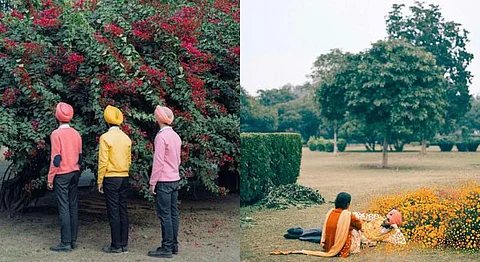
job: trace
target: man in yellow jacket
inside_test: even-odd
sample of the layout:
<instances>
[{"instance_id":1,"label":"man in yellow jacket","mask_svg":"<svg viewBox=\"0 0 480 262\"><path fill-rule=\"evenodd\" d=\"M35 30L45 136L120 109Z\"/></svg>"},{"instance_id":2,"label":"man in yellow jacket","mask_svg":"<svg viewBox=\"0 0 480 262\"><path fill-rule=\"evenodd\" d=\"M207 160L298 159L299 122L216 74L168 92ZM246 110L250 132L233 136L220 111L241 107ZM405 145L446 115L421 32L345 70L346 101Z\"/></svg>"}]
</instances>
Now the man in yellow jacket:
<instances>
[{"instance_id":1,"label":"man in yellow jacket","mask_svg":"<svg viewBox=\"0 0 480 262\"><path fill-rule=\"evenodd\" d=\"M97 183L99 192L105 195L107 210L111 231L111 242L110 246L104 247L103 251L109 253L116 253L127 252L128 241L129 223L127 209L126 189L128 184L129 172L131 161L131 139L118 127L123 121L123 115L118 108L111 106L107 106L104 111L104 118L109 128L108 132L104 133L100 138L99 142L98 165L98 176Z\"/></svg>"}]
</instances>

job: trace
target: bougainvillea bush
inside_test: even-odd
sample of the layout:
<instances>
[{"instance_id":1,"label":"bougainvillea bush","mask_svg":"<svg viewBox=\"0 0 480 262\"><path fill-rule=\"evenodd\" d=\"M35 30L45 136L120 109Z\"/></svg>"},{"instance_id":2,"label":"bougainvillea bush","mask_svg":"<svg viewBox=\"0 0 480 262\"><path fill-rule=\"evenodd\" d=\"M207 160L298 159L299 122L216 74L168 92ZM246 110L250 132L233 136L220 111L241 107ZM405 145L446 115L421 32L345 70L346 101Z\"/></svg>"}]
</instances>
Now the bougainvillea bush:
<instances>
[{"instance_id":1,"label":"bougainvillea bush","mask_svg":"<svg viewBox=\"0 0 480 262\"><path fill-rule=\"evenodd\" d=\"M400 228L409 242L417 243L424 247L443 247L476 251L480 250L480 205L478 200L480 199L480 185L474 182L457 188L444 188L440 189L424 188L410 193L390 195L380 197L373 200L367 212L381 214L385 215L389 211L394 208L400 211L402 214L404 222Z\"/></svg>"},{"instance_id":2,"label":"bougainvillea bush","mask_svg":"<svg viewBox=\"0 0 480 262\"><path fill-rule=\"evenodd\" d=\"M122 130L132 138L131 185L148 198L148 182L152 161L153 143L158 127L154 121L153 112L156 105L164 105L172 108L176 116L174 127L183 139L181 176L185 178L198 179L213 193L226 193L226 189L216 184L218 171L223 165L235 169L239 137L238 133L239 121L239 0L118 1L114 0L93 1L86 0L70 1L32 0L24 7L0 13L0 92L2 106L0 110L0 144L8 147L5 157L13 163L12 169L15 179L10 182L20 184L26 202L33 192L44 192L50 154L49 135L57 126L54 114L56 104L62 100L74 106L75 115L71 123L83 136L84 167L96 172L98 138L107 129L103 119L103 109L108 105L118 106L126 116Z\"/></svg>"}]
</instances>

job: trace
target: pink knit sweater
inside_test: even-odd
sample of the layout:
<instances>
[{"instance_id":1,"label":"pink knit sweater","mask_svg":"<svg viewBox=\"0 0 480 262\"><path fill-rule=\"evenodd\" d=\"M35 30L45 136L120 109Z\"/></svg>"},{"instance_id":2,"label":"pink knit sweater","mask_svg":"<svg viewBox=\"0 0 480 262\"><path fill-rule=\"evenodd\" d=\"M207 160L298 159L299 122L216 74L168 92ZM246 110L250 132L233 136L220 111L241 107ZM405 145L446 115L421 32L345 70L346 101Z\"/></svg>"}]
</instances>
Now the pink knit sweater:
<instances>
[{"instance_id":1,"label":"pink knit sweater","mask_svg":"<svg viewBox=\"0 0 480 262\"><path fill-rule=\"evenodd\" d=\"M82 150L82 140L80 134L76 130L72 128L67 124L63 124L57 129L52 132L51 137L51 157L50 168L48 176L48 183L53 183L54 177L57 175L67 174L76 171L80 171L80 165Z\"/></svg>"},{"instance_id":2,"label":"pink knit sweater","mask_svg":"<svg viewBox=\"0 0 480 262\"><path fill-rule=\"evenodd\" d=\"M155 137L154 145L155 149L154 155L152 172L150 180L150 185L155 185L159 182L171 182L180 180L179 168L181 160L181 147L182 143L181 139L175 131L170 127L163 127Z\"/></svg>"}]
</instances>

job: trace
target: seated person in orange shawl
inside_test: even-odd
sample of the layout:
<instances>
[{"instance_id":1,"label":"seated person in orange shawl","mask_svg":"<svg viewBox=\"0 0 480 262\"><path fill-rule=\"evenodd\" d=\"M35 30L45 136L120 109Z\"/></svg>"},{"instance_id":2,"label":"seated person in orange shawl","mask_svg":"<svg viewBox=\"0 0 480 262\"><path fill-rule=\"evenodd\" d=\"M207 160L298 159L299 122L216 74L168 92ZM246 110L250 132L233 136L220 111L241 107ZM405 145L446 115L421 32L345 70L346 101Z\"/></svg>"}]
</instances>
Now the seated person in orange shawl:
<instances>
[{"instance_id":1,"label":"seated person in orange shawl","mask_svg":"<svg viewBox=\"0 0 480 262\"><path fill-rule=\"evenodd\" d=\"M351 252L351 250L359 251L360 241L359 235L355 236L351 234L353 229L360 231L362 227L362 222L348 210L351 200L350 194L342 192L337 195L335 202L335 209L332 209L327 213L324 225L323 224L322 236L320 245L323 245L324 251L293 250L287 251L274 251L269 254L275 255L284 254L284 255L291 254L302 254L323 257L331 257L336 256L347 257ZM354 246L359 248L353 248L352 242L355 242Z\"/></svg>"}]
</instances>

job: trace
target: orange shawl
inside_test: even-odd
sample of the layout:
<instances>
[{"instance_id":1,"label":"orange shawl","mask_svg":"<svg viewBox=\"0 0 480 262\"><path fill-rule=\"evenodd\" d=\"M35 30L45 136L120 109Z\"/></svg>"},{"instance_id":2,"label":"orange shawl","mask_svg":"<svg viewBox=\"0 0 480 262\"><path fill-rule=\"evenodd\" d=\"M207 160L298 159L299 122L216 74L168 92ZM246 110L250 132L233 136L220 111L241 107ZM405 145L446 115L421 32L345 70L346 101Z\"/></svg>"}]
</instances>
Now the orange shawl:
<instances>
[{"instance_id":1,"label":"orange shawl","mask_svg":"<svg viewBox=\"0 0 480 262\"><path fill-rule=\"evenodd\" d=\"M327 257L332 257L338 254L342 249L347 239L350 229L349 231L351 216L351 212L347 210L343 210L339 218L335 235L335 242L328 252L320 251L299 250L273 251L269 253L272 255L278 255L299 254L303 254L312 256ZM325 232L326 228L327 222L331 213L335 209L332 209L327 213L323 227L323 231L321 232ZM324 243L325 239L325 234L322 234L321 243Z\"/></svg>"}]
</instances>

